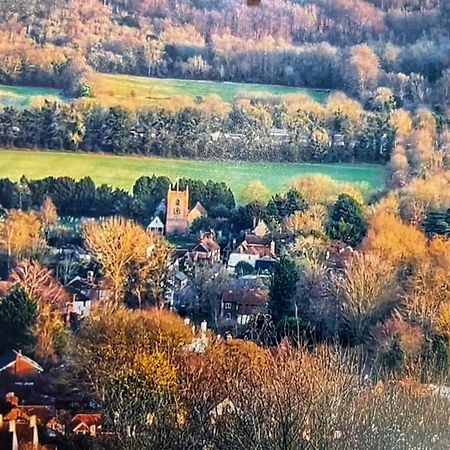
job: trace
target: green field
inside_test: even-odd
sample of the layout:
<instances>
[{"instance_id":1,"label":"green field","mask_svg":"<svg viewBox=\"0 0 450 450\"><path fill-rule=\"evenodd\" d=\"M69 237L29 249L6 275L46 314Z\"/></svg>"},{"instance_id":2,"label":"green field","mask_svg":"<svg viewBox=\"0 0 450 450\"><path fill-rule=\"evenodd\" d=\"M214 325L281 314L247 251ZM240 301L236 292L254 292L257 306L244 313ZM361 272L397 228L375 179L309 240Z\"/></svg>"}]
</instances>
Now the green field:
<instances>
[{"instance_id":1,"label":"green field","mask_svg":"<svg viewBox=\"0 0 450 450\"><path fill-rule=\"evenodd\" d=\"M0 150L0 176L18 180L23 174L32 179L48 176L68 176L78 179L88 175L98 184L104 183L129 190L137 178L143 175L162 175L174 180L178 177L183 177L202 180L224 181L238 197L247 181L259 179L274 193L281 191L293 177L314 173L328 175L339 181L366 183L372 188L383 187L385 172L384 166L355 164L317 164L295 163L265 163L222 161L204 161L131 156L120 156L86 153L73 153L15 150Z\"/></svg>"},{"instance_id":2,"label":"green field","mask_svg":"<svg viewBox=\"0 0 450 450\"><path fill-rule=\"evenodd\" d=\"M76 100L85 103L98 103L106 107L115 106L122 106L132 109L155 105L170 109L177 109L182 106L200 106L205 101L204 108L220 108L220 102L229 105L236 98L246 97L279 95L295 93L305 94L320 102L324 102L328 96L329 92L325 90L308 89L273 85L189 80L163 79L111 74L104 74L94 73L89 76L89 82L94 90L95 98ZM45 99L52 101L64 100L57 89L0 85L0 105L22 107L42 104Z\"/></svg>"},{"instance_id":3,"label":"green field","mask_svg":"<svg viewBox=\"0 0 450 450\"><path fill-rule=\"evenodd\" d=\"M19 107L27 107L35 101L41 101L45 99L52 101L60 101L62 98L58 90L49 88L33 87L11 86L0 85L0 105Z\"/></svg>"}]
</instances>

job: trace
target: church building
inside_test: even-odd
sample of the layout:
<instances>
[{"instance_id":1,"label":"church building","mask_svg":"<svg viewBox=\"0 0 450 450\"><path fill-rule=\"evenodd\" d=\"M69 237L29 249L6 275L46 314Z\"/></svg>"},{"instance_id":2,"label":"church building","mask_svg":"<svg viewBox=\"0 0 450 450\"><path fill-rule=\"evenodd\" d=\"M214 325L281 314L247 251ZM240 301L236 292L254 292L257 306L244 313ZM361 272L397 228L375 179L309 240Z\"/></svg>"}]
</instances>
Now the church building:
<instances>
[{"instance_id":1,"label":"church building","mask_svg":"<svg viewBox=\"0 0 450 450\"><path fill-rule=\"evenodd\" d=\"M179 182L177 181L174 187L171 183L168 190L166 208L166 223L165 230L167 235L183 235L188 233L189 227L188 219L189 209L189 190L188 186L183 190L180 189Z\"/></svg>"}]
</instances>

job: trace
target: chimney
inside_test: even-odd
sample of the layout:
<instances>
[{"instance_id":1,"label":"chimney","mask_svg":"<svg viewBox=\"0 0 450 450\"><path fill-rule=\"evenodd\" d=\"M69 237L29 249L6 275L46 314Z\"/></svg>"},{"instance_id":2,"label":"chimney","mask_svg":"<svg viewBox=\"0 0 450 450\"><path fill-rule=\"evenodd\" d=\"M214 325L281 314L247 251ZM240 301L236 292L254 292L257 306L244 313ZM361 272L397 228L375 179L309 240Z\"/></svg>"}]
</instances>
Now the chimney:
<instances>
[{"instance_id":1,"label":"chimney","mask_svg":"<svg viewBox=\"0 0 450 450\"><path fill-rule=\"evenodd\" d=\"M9 421L9 432L12 433L12 450L19 450L18 439L16 431L16 419L15 421L14 419Z\"/></svg>"},{"instance_id":2,"label":"chimney","mask_svg":"<svg viewBox=\"0 0 450 450\"><path fill-rule=\"evenodd\" d=\"M275 242L272 240L270 243L270 252L273 254L271 255L275 255Z\"/></svg>"},{"instance_id":3,"label":"chimney","mask_svg":"<svg viewBox=\"0 0 450 450\"><path fill-rule=\"evenodd\" d=\"M32 440L32 442L33 448L37 448L39 444L38 432L36 415L32 415L30 418L30 428L32 428L33 435Z\"/></svg>"},{"instance_id":4,"label":"chimney","mask_svg":"<svg viewBox=\"0 0 450 450\"><path fill-rule=\"evenodd\" d=\"M92 284L94 283L94 272L92 271L88 271L87 274L87 283Z\"/></svg>"}]
</instances>

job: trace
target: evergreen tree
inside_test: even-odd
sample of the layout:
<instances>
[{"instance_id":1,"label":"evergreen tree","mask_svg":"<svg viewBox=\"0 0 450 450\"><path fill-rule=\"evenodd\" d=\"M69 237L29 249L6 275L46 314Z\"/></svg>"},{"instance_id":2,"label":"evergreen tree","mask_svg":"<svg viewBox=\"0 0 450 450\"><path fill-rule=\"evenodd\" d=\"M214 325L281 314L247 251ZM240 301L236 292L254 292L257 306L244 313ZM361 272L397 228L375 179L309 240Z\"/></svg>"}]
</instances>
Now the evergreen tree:
<instances>
[{"instance_id":1,"label":"evergreen tree","mask_svg":"<svg viewBox=\"0 0 450 450\"><path fill-rule=\"evenodd\" d=\"M37 314L37 306L34 300L30 299L24 291L20 288L15 288L6 294L0 301L0 354L14 349L28 351L32 348L34 340L33 335L33 328L36 322Z\"/></svg>"},{"instance_id":2,"label":"evergreen tree","mask_svg":"<svg viewBox=\"0 0 450 450\"><path fill-rule=\"evenodd\" d=\"M279 263L276 267L272 276L269 293L269 309L273 319L277 323L284 318L289 316L292 314L293 298L296 291L296 285L299 276L297 267L295 262L287 256L282 256Z\"/></svg>"},{"instance_id":3,"label":"evergreen tree","mask_svg":"<svg viewBox=\"0 0 450 450\"><path fill-rule=\"evenodd\" d=\"M365 235L367 227L366 224L361 206L357 201L347 194L340 194L337 200L331 209L329 219L326 228L327 234L333 239L340 240L352 246L356 246L361 242Z\"/></svg>"}]
</instances>

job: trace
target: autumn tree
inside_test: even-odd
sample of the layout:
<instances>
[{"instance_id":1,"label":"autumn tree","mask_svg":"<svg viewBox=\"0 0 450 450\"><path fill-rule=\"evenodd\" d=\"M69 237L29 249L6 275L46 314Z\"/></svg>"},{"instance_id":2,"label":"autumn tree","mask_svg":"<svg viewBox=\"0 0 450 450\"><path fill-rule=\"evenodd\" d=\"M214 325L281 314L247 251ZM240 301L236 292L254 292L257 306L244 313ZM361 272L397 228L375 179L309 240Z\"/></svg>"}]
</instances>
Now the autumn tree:
<instances>
[{"instance_id":1,"label":"autumn tree","mask_svg":"<svg viewBox=\"0 0 450 450\"><path fill-rule=\"evenodd\" d=\"M268 189L261 181L257 180L252 180L247 183L244 187L241 194L241 200L246 203L256 202L261 204L267 202L268 198L269 200L270 193Z\"/></svg>"},{"instance_id":2,"label":"autumn tree","mask_svg":"<svg viewBox=\"0 0 450 450\"><path fill-rule=\"evenodd\" d=\"M134 260L130 265L130 274L127 279L126 290L136 297L139 307L146 303L163 308L165 302L164 295L167 284L167 273L169 260L172 249L164 237L156 234L150 234L150 243L144 260Z\"/></svg>"},{"instance_id":3,"label":"autumn tree","mask_svg":"<svg viewBox=\"0 0 450 450\"><path fill-rule=\"evenodd\" d=\"M348 261L343 274L336 274L333 282L337 295L341 298L342 312L342 317L348 338L353 342L360 343L367 339L370 326L374 325L381 319L387 316L398 303L399 299L396 290L395 270L389 262L384 260L379 256L371 254L364 254L358 252Z\"/></svg>"},{"instance_id":4,"label":"autumn tree","mask_svg":"<svg viewBox=\"0 0 450 450\"><path fill-rule=\"evenodd\" d=\"M83 233L87 246L94 256L99 262L107 278L111 281L113 289L113 299L116 306L121 303L127 279L131 274L134 262L140 265L146 263L147 258L152 259L158 257L157 253L152 254L153 249L157 251L157 247L153 242L152 237L146 233L144 229L132 221L119 217L111 217L103 221L89 221L85 223ZM148 272L157 268L152 265L148 265Z\"/></svg>"},{"instance_id":5,"label":"autumn tree","mask_svg":"<svg viewBox=\"0 0 450 450\"><path fill-rule=\"evenodd\" d=\"M379 61L377 56L373 50L365 44L361 44L350 48L348 64L346 68L346 77L348 85L358 87L355 91L358 94L364 99L367 95L368 91L375 87L379 76Z\"/></svg>"},{"instance_id":6,"label":"autumn tree","mask_svg":"<svg viewBox=\"0 0 450 450\"><path fill-rule=\"evenodd\" d=\"M56 280L48 269L36 261L23 260L15 267L11 273L10 279L14 286L20 287L27 295L31 299L36 303L37 311L37 316L34 334L36 340L35 349L36 356L42 360L53 362L57 361L58 341L62 334L64 326L63 317L66 312L65 307L68 296L62 285Z\"/></svg>"},{"instance_id":7,"label":"autumn tree","mask_svg":"<svg viewBox=\"0 0 450 450\"><path fill-rule=\"evenodd\" d=\"M46 249L46 244L42 234L42 223L38 214L33 211L10 210L4 222L0 224L0 236L1 244L7 253L8 259L8 264L11 264L12 258L18 258L41 254Z\"/></svg>"},{"instance_id":8,"label":"autumn tree","mask_svg":"<svg viewBox=\"0 0 450 450\"><path fill-rule=\"evenodd\" d=\"M41 206L40 213L41 219L45 229L48 233L48 227L56 223L58 218L57 210L51 198L47 196L45 196Z\"/></svg>"}]
</instances>

